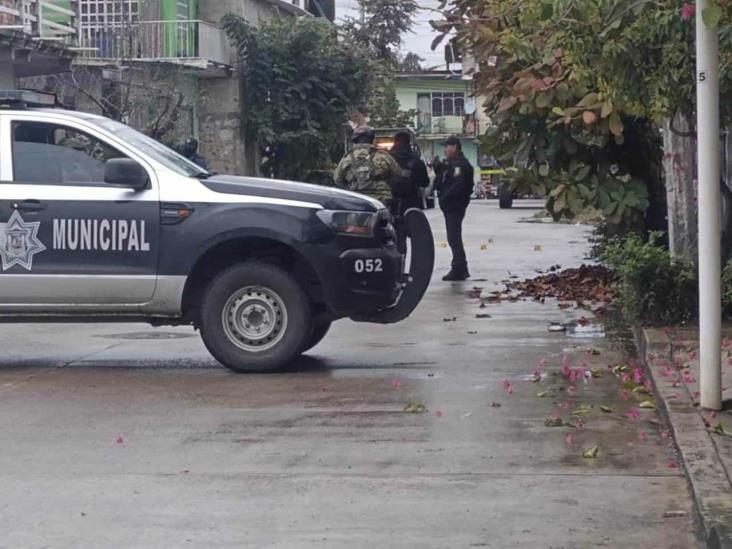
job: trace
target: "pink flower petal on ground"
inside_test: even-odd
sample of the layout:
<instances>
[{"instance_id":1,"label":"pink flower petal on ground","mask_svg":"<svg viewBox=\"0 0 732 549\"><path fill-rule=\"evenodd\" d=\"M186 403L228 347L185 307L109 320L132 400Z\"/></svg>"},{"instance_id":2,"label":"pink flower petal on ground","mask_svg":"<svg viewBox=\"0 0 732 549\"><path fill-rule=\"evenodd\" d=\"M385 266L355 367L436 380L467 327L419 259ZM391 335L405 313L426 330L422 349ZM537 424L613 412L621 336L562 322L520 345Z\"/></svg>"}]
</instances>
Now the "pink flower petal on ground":
<instances>
[{"instance_id":1,"label":"pink flower petal on ground","mask_svg":"<svg viewBox=\"0 0 732 549\"><path fill-rule=\"evenodd\" d=\"M671 437L671 433L669 430L665 430L661 432L661 436L663 439L667 439Z\"/></svg>"},{"instance_id":2,"label":"pink flower petal on ground","mask_svg":"<svg viewBox=\"0 0 732 549\"><path fill-rule=\"evenodd\" d=\"M579 430L584 429L585 425L585 423L581 421L577 421L575 425L575 427Z\"/></svg>"},{"instance_id":3,"label":"pink flower petal on ground","mask_svg":"<svg viewBox=\"0 0 732 549\"><path fill-rule=\"evenodd\" d=\"M680 381L676 380L672 382L672 386L673 388L677 388L679 386L679 382Z\"/></svg>"},{"instance_id":4,"label":"pink flower petal on ground","mask_svg":"<svg viewBox=\"0 0 732 549\"><path fill-rule=\"evenodd\" d=\"M392 382L392 387L396 388L400 388L401 386L401 380L399 379L394 379Z\"/></svg>"},{"instance_id":5,"label":"pink flower petal on ground","mask_svg":"<svg viewBox=\"0 0 732 549\"><path fill-rule=\"evenodd\" d=\"M631 394L632 393L628 390L626 389L621 392L621 396L624 400L628 400Z\"/></svg>"},{"instance_id":6,"label":"pink flower petal on ground","mask_svg":"<svg viewBox=\"0 0 732 549\"><path fill-rule=\"evenodd\" d=\"M691 351L693 352L688 353L687 356L687 360L692 361L696 360L698 356L697 352Z\"/></svg>"},{"instance_id":7,"label":"pink flower petal on ground","mask_svg":"<svg viewBox=\"0 0 732 549\"><path fill-rule=\"evenodd\" d=\"M539 365L543 367L547 365L547 359L545 358L541 358L539 362Z\"/></svg>"},{"instance_id":8,"label":"pink flower petal on ground","mask_svg":"<svg viewBox=\"0 0 732 549\"><path fill-rule=\"evenodd\" d=\"M646 440L646 434L645 430L641 429L639 429L638 432L638 440L642 442Z\"/></svg>"},{"instance_id":9,"label":"pink flower petal on ground","mask_svg":"<svg viewBox=\"0 0 732 549\"><path fill-rule=\"evenodd\" d=\"M567 389L567 393L571 395L574 395L576 392L576 386L572 385L570 385Z\"/></svg>"},{"instance_id":10,"label":"pink flower petal on ground","mask_svg":"<svg viewBox=\"0 0 732 549\"><path fill-rule=\"evenodd\" d=\"M621 380L623 383L627 383L630 382L630 375L627 373L623 373L621 376Z\"/></svg>"},{"instance_id":11,"label":"pink flower petal on ground","mask_svg":"<svg viewBox=\"0 0 732 549\"><path fill-rule=\"evenodd\" d=\"M116 440L116 443L119 444L124 444L124 440L122 436L118 436Z\"/></svg>"},{"instance_id":12,"label":"pink flower petal on ground","mask_svg":"<svg viewBox=\"0 0 732 549\"><path fill-rule=\"evenodd\" d=\"M641 370L637 369L633 371L633 379L634 383L639 384L641 384L643 376Z\"/></svg>"},{"instance_id":13,"label":"pink flower petal on ground","mask_svg":"<svg viewBox=\"0 0 732 549\"><path fill-rule=\"evenodd\" d=\"M632 421L638 421L640 418L640 413L638 409L637 408L633 408L627 413L627 417Z\"/></svg>"},{"instance_id":14,"label":"pink flower petal on ground","mask_svg":"<svg viewBox=\"0 0 732 549\"><path fill-rule=\"evenodd\" d=\"M566 444L568 445L572 445L574 441L573 437L571 434L567 434L564 439Z\"/></svg>"},{"instance_id":15,"label":"pink flower petal on ground","mask_svg":"<svg viewBox=\"0 0 732 549\"><path fill-rule=\"evenodd\" d=\"M502 389L506 394L511 395L513 392L513 386L511 382L507 379L505 379L501 381L501 385Z\"/></svg>"},{"instance_id":16,"label":"pink flower petal on ground","mask_svg":"<svg viewBox=\"0 0 732 549\"><path fill-rule=\"evenodd\" d=\"M670 468L674 469L678 468L678 465L675 460L670 460L668 463L668 468Z\"/></svg>"},{"instance_id":17,"label":"pink flower petal on ground","mask_svg":"<svg viewBox=\"0 0 732 549\"><path fill-rule=\"evenodd\" d=\"M437 417L441 417L443 416L443 412L441 410L437 410L435 413L435 414Z\"/></svg>"},{"instance_id":18,"label":"pink flower petal on ground","mask_svg":"<svg viewBox=\"0 0 732 549\"><path fill-rule=\"evenodd\" d=\"M652 361L656 359L656 355L652 353L649 353L647 356L647 358L651 361Z\"/></svg>"},{"instance_id":19,"label":"pink flower petal on ground","mask_svg":"<svg viewBox=\"0 0 732 549\"><path fill-rule=\"evenodd\" d=\"M558 405L559 408L563 410L569 410L571 407L571 405L568 401L564 401Z\"/></svg>"},{"instance_id":20,"label":"pink flower petal on ground","mask_svg":"<svg viewBox=\"0 0 732 549\"><path fill-rule=\"evenodd\" d=\"M716 411L712 411L710 415L711 415L711 419L712 417L713 419L717 417L717 413Z\"/></svg>"}]
</instances>

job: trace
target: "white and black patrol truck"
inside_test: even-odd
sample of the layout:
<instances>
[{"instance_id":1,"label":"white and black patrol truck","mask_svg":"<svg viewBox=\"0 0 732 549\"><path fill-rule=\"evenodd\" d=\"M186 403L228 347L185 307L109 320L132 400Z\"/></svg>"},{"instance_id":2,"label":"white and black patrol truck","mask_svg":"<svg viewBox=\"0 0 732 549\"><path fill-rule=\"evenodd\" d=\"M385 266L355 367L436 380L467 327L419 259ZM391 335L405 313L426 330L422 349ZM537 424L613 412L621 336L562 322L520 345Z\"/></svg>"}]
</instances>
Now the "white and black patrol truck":
<instances>
[{"instance_id":1,"label":"white and black patrol truck","mask_svg":"<svg viewBox=\"0 0 732 549\"><path fill-rule=\"evenodd\" d=\"M407 318L421 300L431 277L434 260L434 246L428 220L416 209L404 218L412 242L409 272L405 273L405 258L397 251L389 215L382 204L358 194L295 182L213 175L158 142L118 122L103 117L55 108L55 96L21 91L0 92L0 322L145 322L155 325L192 325L200 330L205 346L220 363L237 372L276 370L319 343L334 320L348 317L362 322L391 323Z\"/></svg>"}]
</instances>

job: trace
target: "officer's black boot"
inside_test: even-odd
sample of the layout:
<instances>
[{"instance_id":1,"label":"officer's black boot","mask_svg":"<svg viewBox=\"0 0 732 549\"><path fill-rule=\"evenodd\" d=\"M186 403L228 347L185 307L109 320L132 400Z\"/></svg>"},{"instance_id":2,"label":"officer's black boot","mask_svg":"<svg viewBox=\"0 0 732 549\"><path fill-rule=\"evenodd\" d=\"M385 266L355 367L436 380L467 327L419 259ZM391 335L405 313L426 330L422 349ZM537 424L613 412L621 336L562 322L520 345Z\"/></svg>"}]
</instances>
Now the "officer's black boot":
<instances>
[{"instance_id":1,"label":"officer's black boot","mask_svg":"<svg viewBox=\"0 0 732 549\"><path fill-rule=\"evenodd\" d=\"M444 281L462 281L467 280L470 276L467 265L462 266L453 266L448 274L441 279Z\"/></svg>"}]
</instances>

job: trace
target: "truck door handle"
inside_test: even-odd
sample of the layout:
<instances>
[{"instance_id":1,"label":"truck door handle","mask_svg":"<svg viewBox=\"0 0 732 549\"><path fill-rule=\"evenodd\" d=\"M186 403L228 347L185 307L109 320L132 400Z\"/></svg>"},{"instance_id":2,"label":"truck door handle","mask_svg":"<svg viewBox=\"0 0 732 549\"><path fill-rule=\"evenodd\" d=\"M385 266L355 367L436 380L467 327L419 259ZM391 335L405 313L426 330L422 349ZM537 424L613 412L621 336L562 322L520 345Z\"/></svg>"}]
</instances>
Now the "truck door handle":
<instances>
[{"instance_id":1,"label":"truck door handle","mask_svg":"<svg viewBox=\"0 0 732 549\"><path fill-rule=\"evenodd\" d=\"M11 207L15 210L29 212L39 212L47 209L46 205L38 200L33 199L29 199L19 203L13 203Z\"/></svg>"}]
</instances>

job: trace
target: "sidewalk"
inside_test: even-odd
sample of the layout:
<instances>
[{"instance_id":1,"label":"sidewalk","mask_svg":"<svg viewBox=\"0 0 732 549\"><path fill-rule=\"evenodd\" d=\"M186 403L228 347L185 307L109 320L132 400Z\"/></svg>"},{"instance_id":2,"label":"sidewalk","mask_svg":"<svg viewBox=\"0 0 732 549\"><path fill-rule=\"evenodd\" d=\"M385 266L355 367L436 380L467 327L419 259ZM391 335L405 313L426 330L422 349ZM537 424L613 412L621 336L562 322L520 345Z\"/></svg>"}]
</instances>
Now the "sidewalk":
<instances>
[{"instance_id":1,"label":"sidewalk","mask_svg":"<svg viewBox=\"0 0 732 549\"><path fill-rule=\"evenodd\" d=\"M732 411L715 412L699 409L699 396L698 330L689 328L677 329L644 329L639 339L645 361L653 377L655 386L663 403L664 411L671 425L688 475L710 547L732 548ZM732 397L732 329L727 327L722 350L722 375L723 399L728 400Z\"/></svg>"}]
</instances>

